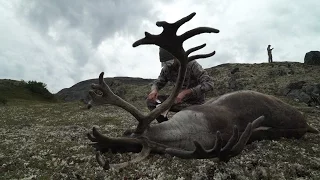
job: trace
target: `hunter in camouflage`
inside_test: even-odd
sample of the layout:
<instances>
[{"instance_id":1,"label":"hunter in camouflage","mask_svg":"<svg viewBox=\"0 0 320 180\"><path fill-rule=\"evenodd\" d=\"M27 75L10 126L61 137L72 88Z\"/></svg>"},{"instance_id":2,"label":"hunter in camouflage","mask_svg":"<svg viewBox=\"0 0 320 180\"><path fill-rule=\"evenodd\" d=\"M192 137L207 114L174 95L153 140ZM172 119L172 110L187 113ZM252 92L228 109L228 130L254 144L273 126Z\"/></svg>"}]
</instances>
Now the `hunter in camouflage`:
<instances>
[{"instance_id":1,"label":"hunter in camouflage","mask_svg":"<svg viewBox=\"0 0 320 180\"><path fill-rule=\"evenodd\" d=\"M170 109L170 111L177 112L189 106L199 104L203 104L205 101L205 93L213 89L214 84L212 79L199 63L195 61L191 61L188 65L186 74L184 82L181 91L177 97L174 105ZM158 92L169 82L176 82L178 73L179 66L177 60L168 52L160 47L159 52L159 56L163 66L160 74L157 79L153 82L149 96L148 94L147 105L149 110L153 110L156 106L160 104L170 96L168 95L158 95ZM167 112L163 113L165 114L159 116L156 120L160 123L169 119L166 116Z\"/></svg>"}]
</instances>

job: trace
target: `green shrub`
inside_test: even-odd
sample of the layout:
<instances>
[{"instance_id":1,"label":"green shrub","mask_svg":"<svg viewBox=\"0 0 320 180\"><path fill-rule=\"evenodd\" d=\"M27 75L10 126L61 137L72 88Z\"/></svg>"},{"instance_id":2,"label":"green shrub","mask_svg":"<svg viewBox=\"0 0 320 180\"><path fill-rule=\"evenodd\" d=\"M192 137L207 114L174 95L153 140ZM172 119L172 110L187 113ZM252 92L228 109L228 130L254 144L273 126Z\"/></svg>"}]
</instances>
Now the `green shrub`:
<instances>
[{"instance_id":1,"label":"green shrub","mask_svg":"<svg viewBox=\"0 0 320 180\"><path fill-rule=\"evenodd\" d=\"M40 95L46 99L50 99L50 100L54 99L54 95L49 92L46 87L47 85L45 83L34 81L28 81L25 85L26 88L33 93L36 94Z\"/></svg>"},{"instance_id":2,"label":"green shrub","mask_svg":"<svg viewBox=\"0 0 320 180\"><path fill-rule=\"evenodd\" d=\"M19 83L20 86L26 86L27 82L23 80L20 80Z\"/></svg>"}]
</instances>

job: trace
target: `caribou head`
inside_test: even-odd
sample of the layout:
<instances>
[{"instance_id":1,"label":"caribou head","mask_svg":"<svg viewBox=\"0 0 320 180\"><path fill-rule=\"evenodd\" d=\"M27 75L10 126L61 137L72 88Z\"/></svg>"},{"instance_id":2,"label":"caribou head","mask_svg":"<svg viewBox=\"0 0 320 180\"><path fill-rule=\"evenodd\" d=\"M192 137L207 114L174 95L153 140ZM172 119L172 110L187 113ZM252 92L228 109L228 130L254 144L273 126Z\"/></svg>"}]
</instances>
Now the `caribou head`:
<instances>
[{"instance_id":1,"label":"caribou head","mask_svg":"<svg viewBox=\"0 0 320 180\"><path fill-rule=\"evenodd\" d=\"M92 98L92 105L98 105L111 104L122 108L134 116L138 123L136 130L125 132L123 137L112 138L101 134L95 127L91 133L88 133L88 137L92 142L97 151L96 157L98 162L104 169L125 167L132 163L139 162L145 158L151 153L168 154L182 158L213 158L223 161L228 161L230 158L239 154L247 143L255 140L266 139L276 139L282 137L291 137L300 138L307 132L317 133L318 131L307 124L301 113L289 105L271 96L251 91L240 91L224 95L216 99L209 100L204 104L191 106L177 113L168 121L158 124L149 125L153 120L163 112L171 107L182 86L188 63L196 59L211 57L216 53L214 51L210 53L190 56L191 53L205 47L206 44L200 45L185 51L182 45L184 41L196 35L203 33L218 33L219 30L208 27L199 27L188 31L178 36L176 34L179 27L194 17L195 12L173 23L169 23L164 21L157 22L156 25L163 28L162 34L157 35L153 35L145 31L145 37L135 42L132 47L142 45L153 44L165 49L178 59L180 68L175 86L168 99L155 109L147 114L142 113L135 107L118 96L114 94L105 82L103 78L104 73L102 72L99 77L99 84L92 84L93 89L89 93ZM128 162L124 162L119 164L110 164L104 161L100 153L107 152L110 150L113 152L131 152L140 153L137 157ZM102 93L97 94L97 90Z\"/></svg>"}]
</instances>

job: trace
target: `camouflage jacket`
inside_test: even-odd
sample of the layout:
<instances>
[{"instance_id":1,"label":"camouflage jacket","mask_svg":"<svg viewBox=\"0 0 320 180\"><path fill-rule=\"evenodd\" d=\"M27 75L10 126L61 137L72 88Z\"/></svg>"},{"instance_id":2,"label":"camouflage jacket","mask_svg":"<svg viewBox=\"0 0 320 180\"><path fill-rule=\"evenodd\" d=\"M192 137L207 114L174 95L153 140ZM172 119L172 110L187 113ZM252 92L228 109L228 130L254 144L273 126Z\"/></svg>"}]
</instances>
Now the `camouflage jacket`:
<instances>
[{"instance_id":1,"label":"camouflage jacket","mask_svg":"<svg viewBox=\"0 0 320 180\"><path fill-rule=\"evenodd\" d=\"M182 90L186 89L190 89L192 92L189 96L182 100L191 104L200 104L204 103L205 99L205 93L213 89L214 84L212 79L199 63L195 61L191 61L188 65L186 74L185 79L183 83ZM152 90L155 89L160 90L168 83L166 82L171 82L175 83L177 79L178 73L178 69L174 69L164 65L159 76L157 80L155 80L151 88Z\"/></svg>"}]
</instances>

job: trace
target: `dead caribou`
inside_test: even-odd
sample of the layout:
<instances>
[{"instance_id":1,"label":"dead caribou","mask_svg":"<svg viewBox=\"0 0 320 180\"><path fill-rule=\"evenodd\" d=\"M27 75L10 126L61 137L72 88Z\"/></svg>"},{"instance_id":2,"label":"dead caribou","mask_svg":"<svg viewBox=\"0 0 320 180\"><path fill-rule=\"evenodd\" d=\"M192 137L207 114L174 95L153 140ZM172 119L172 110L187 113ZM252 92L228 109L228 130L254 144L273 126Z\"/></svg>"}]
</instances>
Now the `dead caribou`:
<instances>
[{"instance_id":1,"label":"dead caribou","mask_svg":"<svg viewBox=\"0 0 320 180\"><path fill-rule=\"evenodd\" d=\"M176 34L179 27L194 17L195 12L173 23L168 23L164 21L157 22L156 25L163 28L163 32L159 35L155 35L145 32L145 37L135 42L132 47L141 45L154 44L165 49L177 58L180 63L180 67L177 81L174 89L169 98L161 105L146 115L142 113L135 107L122 99L111 91L109 87L104 81L102 72L99 77L99 84L93 84L92 89L101 91L103 94L97 94L93 91L89 91L93 105L111 104L122 108L130 113L138 120L139 124L132 134L128 133L128 136L113 138L107 137L98 132L94 127L92 134L88 132L88 137L92 142L97 151L96 157L98 162L104 169L125 167L131 163L139 162L145 158L151 153L168 154L182 158L217 158L221 161L226 161L240 153L248 142L264 139L277 139L282 137L291 138L301 138L306 132L318 133L317 130L308 125L301 113L291 106L272 96L252 91L240 91L226 94L216 99L212 99L202 105L197 105L189 107L175 114L169 121L159 124L150 124L154 119L164 111L170 108L179 92L185 75L188 62L197 59L210 57L214 55L215 51L208 54L189 56L191 53L204 47L205 44L195 47L185 51L182 45L184 41L196 35L203 33L218 33L219 30L208 27L199 27L186 32L178 37ZM141 152L136 158L128 162L124 162L119 164L110 164L102 159L100 152L107 152L110 150L113 152Z\"/></svg>"}]
</instances>

